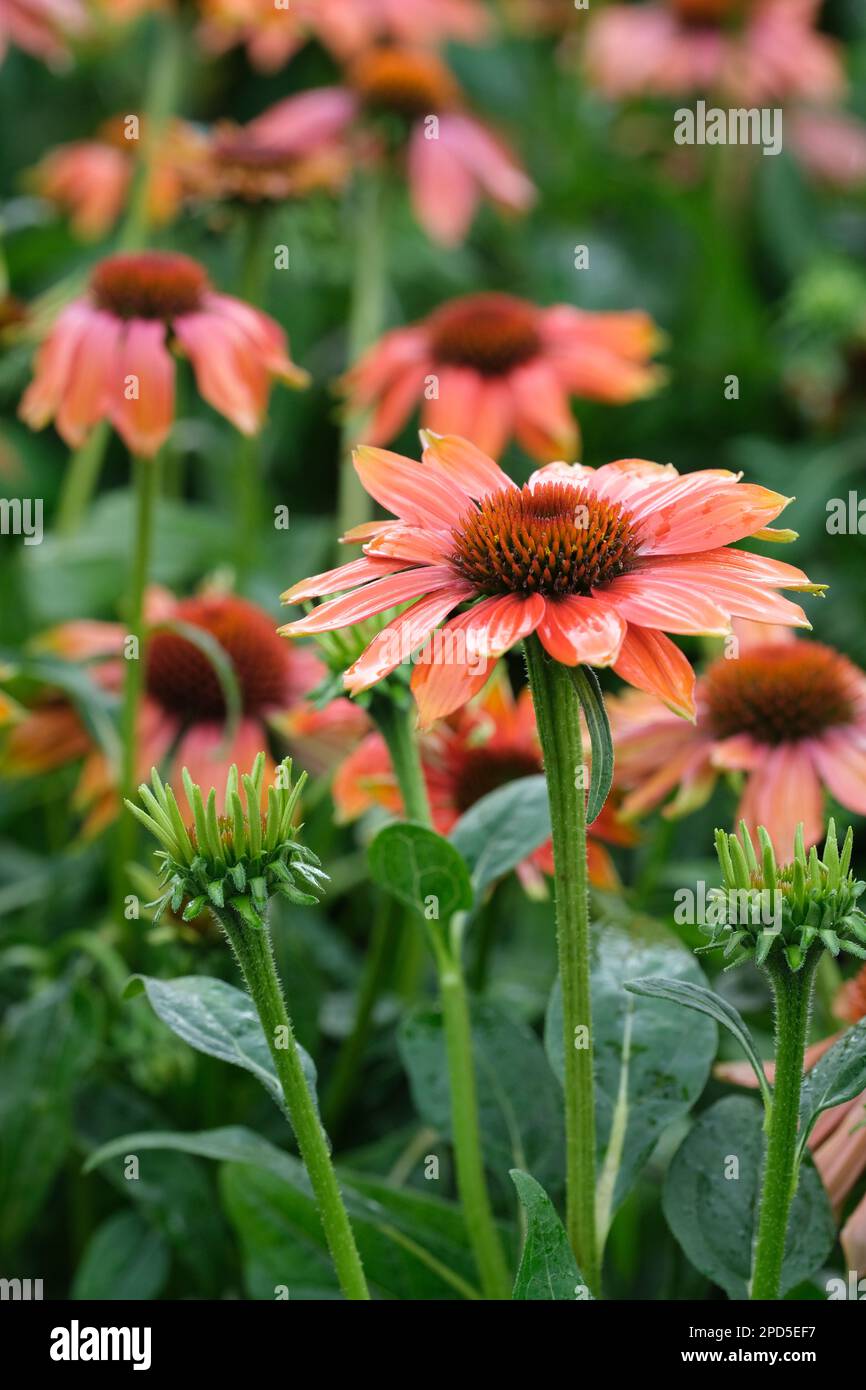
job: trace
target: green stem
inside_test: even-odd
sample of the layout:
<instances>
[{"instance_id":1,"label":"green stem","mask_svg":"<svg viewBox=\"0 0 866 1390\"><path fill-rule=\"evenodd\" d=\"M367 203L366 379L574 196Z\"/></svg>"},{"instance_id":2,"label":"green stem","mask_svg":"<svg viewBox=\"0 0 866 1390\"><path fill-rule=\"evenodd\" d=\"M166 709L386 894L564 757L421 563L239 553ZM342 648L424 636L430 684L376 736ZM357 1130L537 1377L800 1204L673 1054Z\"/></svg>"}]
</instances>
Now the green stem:
<instances>
[{"instance_id":1,"label":"green stem","mask_svg":"<svg viewBox=\"0 0 866 1390\"><path fill-rule=\"evenodd\" d=\"M376 693L371 703L370 714L386 744L402 797L405 818L429 827L433 825L426 784L414 724L414 707L403 709L386 696Z\"/></svg>"},{"instance_id":2,"label":"green stem","mask_svg":"<svg viewBox=\"0 0 866 1390\"><path fill-rule=\"evenodd\" d=\"M120 790L123 798L133 798L138 775L139 716L146 658L146 636L144 622L144 599L148 578L155 506L159 485L159 464L157 459L133 457L132 464L135 513L132 563L125 616L128 635L137 639L137 651L128 655L124 665L124 678L121 717L121 753ZM119 902L122 908L126 879L126 866L132 856L135 840L135 821L128 809L122 807L117 835L116 881Z\"/></svg>"},{"instance_id":3,"label":"green stem","mask_svg":"<svg viewBox=\"0 0 866 1390\"><path fill-rule=\"evenodd\" d=\"M544 763L552 827L557 938L563 1017L565 1129L566 1137L566 1229L582 1275L596 1297L600 1289L600 1255L596 1231L595 1194L596 1134L590 976L591 954L586 847L586 817L579 701L567 668L550 659L534 635L525 642L528 671Z\"/></svg>"},{"instance_id":4,"label":"green stem","mask_svg":"<svg viewBox=\"0 0 866 1390\"><path fill-rule=\"evenodd\" d=\"M351 367L382 332L385 313L386 276L385 234L386 228L384 179L374 173L363 173L358 182L358 205L354 239L354 261L348 331L347 353L348 363ZM361 484L352 463L351 450L362 441L369 412L347 412L341 431L337 521L339 535L369 519L373 515L371 500Z\"/></svg>"},{"instance_id":5,"label":"green stem","mask_svg":"<svg viewBox=\"0 0 866 1390\"><path fill-rule=\"evenodd\" d=\"M817 957L806 961L799 972L792 972L781 956L767 970L774 996L775 1014L775 1078L762 1181L759 1218L750 1291L751 1299L780 1299L780 1286L790 1208L798 1182L797 1144L805 1049Z\"/></svg>"},{"instance_id":6,"label":"green stem","mask_svg":"<svg viewBox=\"0 0 866 1390\"><path fill-rule=\"evenodd\" d=\"M60 534L69 535L77 531L95 490L106 452L109 436L108 422L99 421L84 444L71 455L66 468L59 499L55 526Z\"/></svg>"},{"instance_id":7,"label":"green stem","mask_svg":"<svg viewBox=\"0 0 866 1390\"><path fill-rule=\"evenodd\" d=\"M485 1296L489 1300L508 1300L511 1296L511 1279L494 1219L487 1186L481 1142L469 1003L459 957L446 951L440 944L436 952L449 1074L452 1129L458 1189L468 1232Z\"/></svg>"},{"instance_id":8,"label":"green stem","mask_svg":"<svg viewBox=\"0 0 866 1390\"><path fill-rule=\"evenodd\" d=\"M217 912L240 966L243 976L260 1018L283 1092L290 1121L314 1192L327 1242L344 1296L351 1300L369 1300L370 1296L354 1237L329 1152L326 1137L307 1084L276 970L269 930L266 925L262 930L251 929L230 907Z\"/></svg>"},{"instance_id":9,"label":"green stem","mask_svg":"<svg viewBox=\"0 0 866 1390\"><path fill-rule=\"evenodd\" d=\"M376 1005L388 976L399 934L401 919L400 907L393 898L383 897L374 925L362 972L354 1021L351 1032L339 1052L323 1101L323 1112L329 1129L334 1135L340 1126L360 1069L369 1039Z\"/></svg>"},{"instance_id":10,"label":"green stem","mask_svg":"<svg viewBox=\"0 0 866 1390\"><path fill-rule=\"evenodd\" d=\"M240 578L248 573L258 552L258 538L265 515L265 492L263 484L263 453L260 433L253 436L240 436L235 458L236 553L235 564ZM255 206L247 210L244 220L244 246L239 277L239 296L254 307L261 308L266 296L266 268L268 264L266 240L270 220L266 206Z\"/></svg>"},{"instance_id":11,"label":"green stem","mask_svg":"<svg viewBox=\"0 0 866 1390\"><path fill-rule=\"evenodd\" d=\"M448 1063L452 1131L458 1190L471 1243L486 1299L510 1299L511 1282L488 1192L482 1152L469 1006L458 943L450 947L433 927L428 936L437 966ZM369 711L387 745L408 818L430 827L433 821L411 711L399 708L384 696L376 696Z\"/></svg>"},{"instance_id":12,"label":"green stem","mask_svg":"<svg viewBox=\"0 0 866 1390\"><path fill-rule=\"evenodd\" d=\"M158 30L155 37L152 59L147 78L141 133L141 155L125 220L118 235L118 249L125 252L138 250L146 244L150 225L150 205L156 156L164 140L166 129L176 108L184 67L185 30L175 17L168 15L157 17Z\"/></svg>"}]
</instances>

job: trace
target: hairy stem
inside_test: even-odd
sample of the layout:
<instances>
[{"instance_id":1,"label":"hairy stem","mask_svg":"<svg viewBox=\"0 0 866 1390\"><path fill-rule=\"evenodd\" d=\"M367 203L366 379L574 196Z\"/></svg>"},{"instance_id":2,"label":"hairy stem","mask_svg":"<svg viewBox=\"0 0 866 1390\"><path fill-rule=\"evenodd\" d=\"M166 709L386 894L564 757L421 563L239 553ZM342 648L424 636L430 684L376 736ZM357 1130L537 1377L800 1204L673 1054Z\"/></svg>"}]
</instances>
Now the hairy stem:
<instances>
[{"instance_id":1,"label":"hairy stem","mask_svg":"<svg viewBox=\"0 0 866 1390\"><path fill-rule=\"evenodd\" d=\"M345 1297L351 1300L368 1300L370 1296L351 1226L332 1163L325 1134L306 1080L277 974L268 928L250 928L230 907L217 913L240 966L243 976L260 1018L283 1092L289 1117L315 1196L330 1253Z\"/></svg>"},{"instance_id":2,"label":"hairy stem","mask_svg":"<svg viewBox=\"0 0 866 1390\"><path fill-rule=\"evenodd\" d=\"M755 1246L750 1295L751 1299L779 1299L789 1215L799 1176L797 1153L800 1103L806 1041L817 959L807 960L799 972L792 972L781 955L767 970L773 992L775 1012L775 1078L762 1181L758 1229Z\"/></svg>"},{"instance_id":3,"label":"hairy stem","mask_svg":"<svg viewBox=\"0 0 866 1390\"><path fill-rule=\"evenodd\" d=\"M577 1263L592 1292L598 1296L600 1284L600 1257L596 1229L595 1196L596 1143L594 1073L590 983L591 953L586 845L585 768L580 725L580 705L568 669L551 659L533 634L525 643L528 670L547 782L553 840L556 923L563 1018L565 1124L566 1139L566 1227Z\"/></svg>"}]
</instances>

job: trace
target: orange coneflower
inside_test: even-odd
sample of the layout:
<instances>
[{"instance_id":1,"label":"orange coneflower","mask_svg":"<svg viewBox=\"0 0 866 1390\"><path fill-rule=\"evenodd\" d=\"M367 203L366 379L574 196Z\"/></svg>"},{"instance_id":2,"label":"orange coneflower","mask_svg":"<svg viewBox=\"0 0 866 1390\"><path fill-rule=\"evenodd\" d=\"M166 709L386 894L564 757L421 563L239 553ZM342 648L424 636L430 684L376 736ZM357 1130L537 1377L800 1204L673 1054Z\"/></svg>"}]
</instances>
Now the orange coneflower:
<instances>
[{"instance_id":1,"label":"orange coneflower","mask_svg":"<svg viewBox=\"0 0 866 1390\"><path fill-rule=\"evenodd\" d=\"M168 437L174 414L174 365L166 340L190 357L200 394L246 435L261 429L272 377L300 386L309 378L288 356L285 334L273 319L237 299L216 292L198 262L177 253L150 251L112 256L100 262L93 271L87 293L64 309L38 354L35 375L21 402L20 415L33 428L41 428L54 418L58 432L71 447L79 447L100 418L110 420L133 454L154 455Z\"/></svg>"},{"instance_id":2,"label":"orange coneflower","mask_svg":"<svg viewBox=\"0 0 866 1390\"><path fill-rule=\"evenodd\" d=\"M643 94L669 96L708 92L750 104L799 98L819 101L836 99L844 88L844 73L838 44L815 31L821 0L656 0L640 5L618 3L606 6L589 18L584 62L590 82L613 100Z\"/></svg>"},{"instance_id":3,"label":"orange coneflower","mask_svg":"<svg viewBox=\"0 0 866 1390\"><path fill-rule=\"evenodd\" d=\"M545 309L505 293L478 293L448 301L419 323L387 332L343 378L352 408L375 410L367 432L370 444L389 443L421 401L421 423L433 431L470 437L485 453L497 458L512 433L530 454L544 460L574 456L579 434L569 405L569 395L620 404L652 392L661 381L661 371L648 362L661 337L650 316L642 312L593 313L562 304Z\"/></svg>"},{"instance_id":4,"label":"orange coneflower","mask_svg":"<svg viewBox=\"0 0 866 1390\"><path fill-rule=\"evenodd\" d=\"M256 605L230 594L211 592L179 600L164 589L153 588L147 596L146 617L150 631L146 652L145 691L139 714L137 779L148 777L151 766L161 766L167 760L176 781L185 765L195 778L220 785L233 761L247 765L276 738L298 750L308 768L322 771L347 750L368 727L363 711L342 698L319 710L307 698L324 674L324 666L310 649L290 647L276 635L271 617ZM10 725L1 764L8 775L34 775L85 759L73 803L86 818L85 833L93 834L116 817L120 808L116 775L68 697L48 691ZM105 692L117 692L122 684L124 627L110 622L84 621L65 624L42 637L39 646L68 661L87 662L95 684ZM207 649L194 640L197 632L218 644L237 687L239 707L234 728L229 725L225 690Z\"/></svg>"},{"instance_id":5,"label":"orange coneflower","mask_svg":"<svg viewBox=\"0 0 866 1390\"><path fill-rule=\"evenodd\" d=\"M344 140L327 135L320 140L315 137L302 143L270 144L259 134L255 121L246 126L222 120L210 131L200 135L195 145L190 143L178 166L185 192L191 198L204 201L236 201L242 203L280 202L304 197L316 191L337 192L348 179L352 163L349 148Z\"/></svg>"},{"instance_id":6,"label":"orange coneflower","mask_svg":"<svg viewBox=\"0 0 866 1390\"><path fill-rule=\"evenodd\" d=\"M434 828L446 836L461 816L485 795L515 780L542 773L542 760L531 695L527 686L515 699L506 676L491 681L479 697L447 719L437 723L421 742L421 758ZM337 768L333 784L334 803L341 820L353 820L376 804L399 816L405 811L385 740L375 731L362 740ZM609 801L589 831L587 854L590 879L595 886L612 890L620 882L606 844L629 845L636 843L633 830L619 823ZM544 892L543 874L554 875L552 843L548 840L519 863L516 872L529 893Z\"/></svg>"},{"instance_id":7,"label":"orange coneflower","mask_svg":"<svg viewBox=\"0 0 866 1390\"><path fill-rule=\"evenodd\" d=\"M395 605L415 601L378 634L344 677L353 694L375 684L426 642L411 681L423 726L456 710L481 689L491 672L491 662L533 632L556 662L612 667L623 679L666 700L681 713L692 715L694 675L686 658L664 633L727 633L734 616L808 627L804 611L775 591L781 588L816 591L804 574L793 566L728 547L750 535L784 537L766 529L790 500L723 470L703 470L681 477L673 467L642 460L620 460L598 469L561 463L546 465L521 488L484 454L465 439L424 435L422 463L367 446L356 451L355 466L366 490L397 519L367 524L346 538L364 540L364 557L295 585L283 597L289 603L352 589L282 629L289 636L343 628ZM428 642L438 625L464 603L472 603Z\"/></svg>"},{"instance_id":8,"label":"orange coneflower","mask_svg":"<svg viewBox=\"0 0 866 1390\"><path fill-rule=\"evenodd\" d=\"M217 52L233 44L245 44L251 62L262 70L273 71L283 66L309 39L315 37L342 61L381 41L396 41L422 45L436 45L450 39L472 43L484 38L489 29L487 12L480 0L368 0L291 0L291 4L275 4L274 0L201 0L204 42Z\"/></svg>"},{"instance_id":9,"label":"orange coneflower","mask_svg":"<svg viewBox=\"0 0 866 1390\"><path fill-rule=\"evenodd\" d=\"M840 1215L849 1196L866 1170L866 1090L853 1100L825 1111L820 1115L809 1139L809 1147L836 1215ZM866 1196L850 1214L841 1229L840 1238L849 1268L866 1276ZM866 1017L866 965L854 978L844 984L835 999L834 1012L838 1018L852 1025ZM758 1086L750 1062L720 1064L715 1071L721 1079L750 1088ZM839 1040L840 1034L834 1034L806 1049L805 1066L807 1071ZM764 1069L769 1081L773 1082L776 1068L768 1062Z\"/></svg>"},{"instance_id":10,"label":"orange coneflower","mask_svg":"<svg viewBox=\"0 0 866 1390\"><path fill-rule=\"evenodd\" d=\"M124 137L124 118L115 118L103 124L93 139L72 141L48 151L29 174L29 182L39 195L69 214L73 231L83 239L101 239L117 222L126 205L135 172L137 142ZM193 128L175 120L160 139L148 188L148 218L151 226L165 225L177 214L184 192L177 164L180 155L195 138ZM144 137L139 126L139 139Z\"/></svg>"},{"instance_id":11,"label":"orange coneflower","mask_svg":"<svg viewBox=\"0 0 866 1390\"><path fill-rule=\"evenodd\" d=\"M280 101L246 128L271 148L296 149L311 138L337 137L365 120L367 130L377 131L381 120L387 133L393 133L395 122L405 154L410 197L417 220L432 238L448 246L464 240L483 195L505 210L524 212L535 199L535 188L501 140L466 109L457 81L439 56L427 50L388 46L369 49L351 64L346 85L318 88Z\"/></svg>"},{"instance_id":12,"label":"orange coneflower","mask_svg":"<svg viewBox=\"0 0 866 1390\"><path fill-rule=\"evenodd\" d=\"M785 628L742 627L737 658L718 657L708 668L696 686L697 722L692 726L673 718L654 698L628 693L610 706L616 736L618 784L630 790L623 803L624 815L638 815L659 805L676 789L676 795L663 814L680 816L706 801L721 771L736 771L746 776L735 820L744 820L753 834L762 823L776 846L789 846L801 821L807 847L824 836L823 787L850 810L866 814L866 676L843 655L822 643L797 641Z\"/></svg>"},{"instance_id":13,"label":"orange coneflower","mask_svg":"<svg viewBox=\"0 0 866 1390\"><path fill-rule=\"evenodd\" d=\"M0 0L0 62L11 44L47 62L57 62L68 57L67 39L83 32L86 27L86 12L79 0Z\"/></svg>"}]
</instances>

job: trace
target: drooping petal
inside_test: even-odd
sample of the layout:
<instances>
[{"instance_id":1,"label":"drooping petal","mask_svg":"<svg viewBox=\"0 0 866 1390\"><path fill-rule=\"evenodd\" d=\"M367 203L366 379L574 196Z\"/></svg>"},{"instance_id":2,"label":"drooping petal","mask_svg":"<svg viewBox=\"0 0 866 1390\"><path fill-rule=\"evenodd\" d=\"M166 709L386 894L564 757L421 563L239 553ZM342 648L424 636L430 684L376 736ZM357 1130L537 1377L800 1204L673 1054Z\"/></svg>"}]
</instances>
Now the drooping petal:
<instances>
[{"instance_id":1,"label":"drooping petal","mask_svg":"<svg viewBox=\"0 0 866 1390\"><path fill-rule=\"evenodd\" d=\"M479 203L479 187L475 177L449 143L441 140L441 120L439 138L431 138L424 123L417 123L410 137L407 158L407 168L411 202L417 220L433 240L447 247L457 246L465 239Z\"/></svg>"},{"instance_id":2,"label":"drooping petal","mask_svg":"<svg viewBox=\"0 0 866 1390\"><path fill-rule=\"evenodd\" d=\"M756 837L758 825L764 825L772 841L780 862L789 862L793 855L794 841L798 823L803 823L804 840L807 847L818 842L824 834L823 807L820 783L809 755L798 745L781 744L771 749L761 768L749 775L741 800L737 818L745 820L751 834Z\"/></svg>"},{"instance_id":3,"label":"drooping petal","mask_svg":"<svg viewBox=\"0 0 866 1390\"><path fill-rule=\"evenodd\" d=\"M89 311L88 319L76 343L56 417L56 427L63 439L74 448L80 447L94 424L109 412L117 376L118 354L122 326L120 320L108 313L95 309Z\"/></svg>"},{"instance_id":4,"label":"drooping petal","mask_svg":"<svg viewBox=\"0 0 866 1390\"><path fill-rule=\"evenodd\" d=\"M74 360L82 334L87 326L92 312L88 306L79 301L75 301L61 313L49 335L37 353L34 378L23 395L19 408L19 416L33 429L41 429L55 416L66 389L70 368Z\"/></svg>"},{"instance_id":5,"label":"drooping petal","mask_svg":"<svg viewBox=\"0 0 866 1390\"><path fill-rule=\"evenodd\" d=\"M677 573L649 573L642 570L620 576L599 588L598 592L613 600L622 617L631 625L681 634L726 635L730 629L730 618L724 609L710 597L706 586L697 579L681 578Z\"/></svg>"},{"instance_id":6,"label":"drooping petal","mask_svg":"<svg viewBox=\"0 0 866 1390\"><path fill-rule=\"evenodd\" d=\"M111 407L111 421L132 453L148 457L155 455L168 437L174 417L174 365L165 343L165 328L161 321L133 319L129 324L121 348L121 368L116 397Z\"/></svg>"},{"instance_id":7,"label":"drooping petal","mask_svg":"<svg viewBox=\"0 0 866 1390\"><path fill-rule=\"evenodd\" d=\"M818 773L834 798L843 806L860 814L866 814L866 744L863 730L831 728L819 737L808 741L809 752Z\"/></svg>"},{"instance_id":8,"label":"drooping petal","mask_svg":"<svg viewBox=\"0 0 866 1390\"><path fill-rule=\"evenodd\" d=\"M676 713L693 720L695 716L695 675L690 663L678 647L662 632L638 626L630 622L613 669L619 677L638 689L659 697Z\"/></svg>"},{"instance_id":9,"label":"drooping petal","mask_svg":"<svg viewBox=\"0 0 866 1390\"><path fill-rule=\"evenodd\" d=\"M615 663L621 649L627 625L614 606L600 597L567 596L560 599L546 599L544 614L537 628L538 637L545 648L556 661L569 666L584 664L604 667Z\"/></svg>"},{"instance_id":10,"label":"drooping petal","mask_svg":"<svg viewBox=\"0 0 866 1390\"><path fill-rule=\"evenodd\" d=\"M487 598L437 631L428 660L419 662L413 673L411 687L418 706L420 727L427 728L436 720L459 708L481 689L489 677L497 658L536 628L544 615L544 601L538 594L526 598L508 595Z\"/></svg>"},{"instance_id":11,"label":"drooping petal","mask_svg":"<svg viewBox=\"0 0 866 1390\"><path fill-rule=\"evenodd\" d=\"M409 661L413 653L447 615L462 601L470 597L473 591L470 585L466 584L425 596L403 612L376 635L362 654L344 674L344 685L354 695L374 684L403 663Z\"/></svg>"},{"instance_id":12,"label":"drooping petal","mask_svg":"<svg viewBox=\"0 0 866 1390\"><path fill-rule=\"evenodd\" d=\"M199 392L211 406L230 420L241 433L251 435L257 433L263 423L269 391L269 374L260 356L252 350L249 338L230 318L218 313L195 312L177 318L173 325L176 338L192 362Z\"/></svg>"},{"instance_id":13,"label":"drooping petal","mask_svg":"<svg viewBox=\"0 0 866 1390\"><path fill-rule=\"evenodd\" d=\"M509 376L509 385L515 399L514 429L520 443L534 457L549 460L572 457L577 450L578 432L565 390L552 367L544 360L539 359L515 369Z\"/></svg>"}]
</instances>

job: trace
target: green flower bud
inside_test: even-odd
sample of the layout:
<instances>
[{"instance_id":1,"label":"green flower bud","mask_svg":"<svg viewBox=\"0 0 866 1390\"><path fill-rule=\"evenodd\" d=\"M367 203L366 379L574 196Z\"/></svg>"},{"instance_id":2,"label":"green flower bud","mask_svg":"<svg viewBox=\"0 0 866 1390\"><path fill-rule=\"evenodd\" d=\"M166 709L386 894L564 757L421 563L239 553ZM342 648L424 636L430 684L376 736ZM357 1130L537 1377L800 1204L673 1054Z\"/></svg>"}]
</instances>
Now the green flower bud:
<instances>
[{"instance_id":1,"label":"green flower bud","mask_svg":"<svg viewBox=\"0 0 866 1390\"><path fill-rule=\"evenodd\" d=\"M287 758L277 769L276 783L268 789L266 813L261 812L265 763L264 754L259 754L251 773L240 777L234 764L228 774L224 800L225 814L217 815L216 789L210 788L206 798L184 768L183 779L190 819L185 819L171 788L164 786L155 768L151 774L151 787L143 783L138 790L145 809L126 801L130 810L159 842L161 895L154 902L156 922L168 905L176 912L184 901L183 920L190 921L208 906L218 909L232 908L250 928L262 929L269 897L278 892L296 903L314 904L327 879L316 855L295 838L294 814L306 774L291 785L292 761Z\"/></svg>"},{"instance_id":2,"label":"green flower bud","mask_svg":"<svg viewBox=\"0 0 866 1390\"><path fill-rule=\"evenodd\" d=\"M705 931L712 939L701 951L723 948L730 967L752 958L759 967L784 961L793 972L801 970L813 946L838 956L842 951L866 960L866 917L857 905L866 885L850 872L853 832L849 829L840 854L834 822L830 821L822 857L814 846L806 855L801 825L797 830L793 860L780 868L768 833L763 826L758 828L760 859L745 823L741 822L739 836L716 830L716 845L723 885L708 892Z\"/></svg>"}]
</instances>

